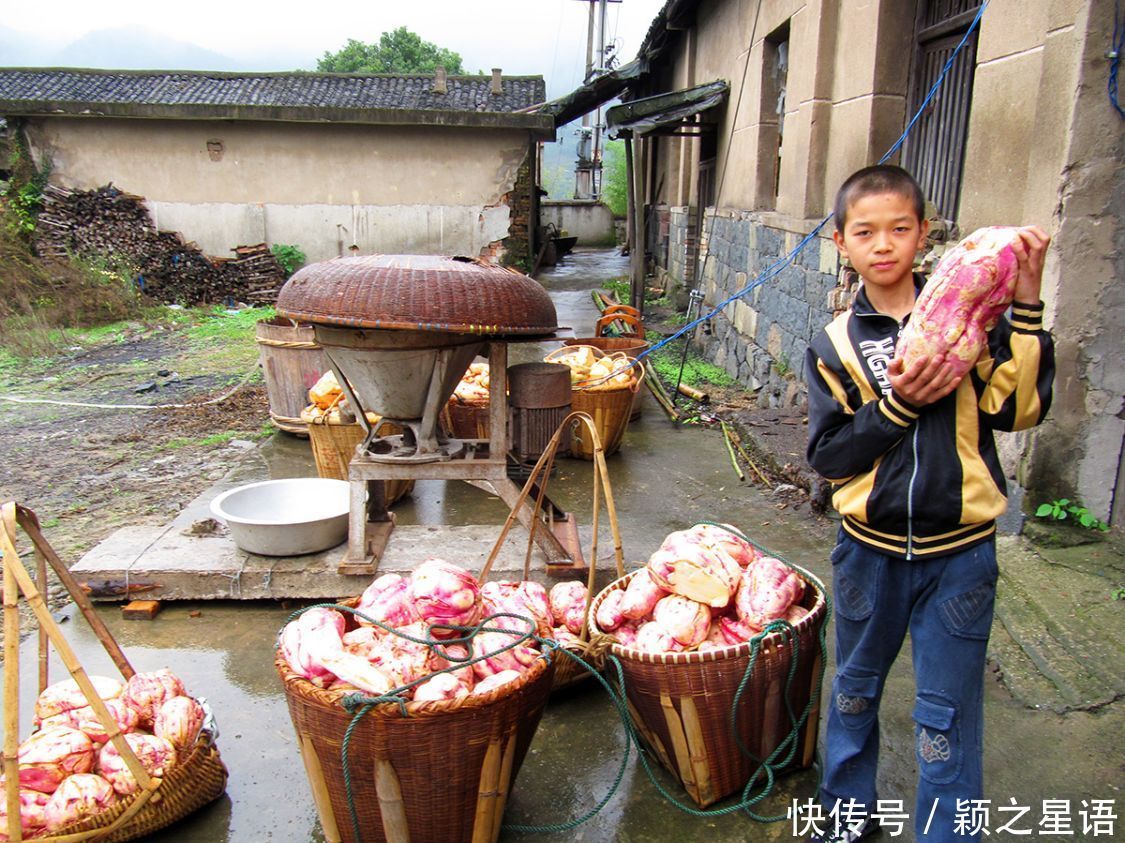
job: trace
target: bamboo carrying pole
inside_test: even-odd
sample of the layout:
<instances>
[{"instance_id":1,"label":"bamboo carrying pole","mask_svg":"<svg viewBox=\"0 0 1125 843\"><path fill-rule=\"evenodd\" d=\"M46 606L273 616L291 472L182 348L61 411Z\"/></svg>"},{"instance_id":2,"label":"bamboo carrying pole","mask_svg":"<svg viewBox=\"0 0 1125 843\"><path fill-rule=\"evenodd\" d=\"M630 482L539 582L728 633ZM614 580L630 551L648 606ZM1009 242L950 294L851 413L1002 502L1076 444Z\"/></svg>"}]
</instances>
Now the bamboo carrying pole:
<instances>
[{"instance_id":1,"label":"bamboo carrying pole","mask_svg":"<svg viewBox=\"0 0 1125 843\"><path fill-rule=\"evenodd\" d=\"M107 653L126 681L136 673L124 653L96 611L86 592L70 572L69 569L46 540L41 531L37 517L34 512L15 503L16 521L32 541L37 551L41 552L65 587ZM14 531L12 537L14 542Z\"/></svg>"},{"instance_id":2,"label":"bamboo carrying pole","mask_svg":"<svg viewBox=\"0 0 1125 843\"><path fill-rule=\"evenodd\" d=\"M0 510L0 542L3 552L5 635L4 762L6 778L6 802L10 817L18 817L19 665L19 634L18 595L20 591L71 676L82 691L99 722L122 757L138 785L139 791L132 803L110 826L97 830L97 836L102 836L122 826L153 796L162 781L149 775L128 743L48 609L42 595L20 560L15 544L17 519L52 566L65 567L38 531L38 522L33 513L9 501ZM106 637L97 636L111 656L117 652L132 676L132 669L106 629L101 625ZM76 834L41 838L54 843L87 840L94 833L82 832ZM77 593L71 590L71 598L89 602L79 588ZM63 584L75 582L67 574ZM22 839L18 831L14 840Z\"/></svg>"},{"instance_id":3,"label":"bamboo carrying pole","mask_svg":"<svg viewBox=\"0 0 1125 843\"><path fill-rule=\"evenodd\" d=\"M10 504L5 504L2 511L4 544L3 582L5 675L4 690L4 770L6 781L6 809L8 818L20 817L18 787L19 703L19 681L18 660L19 638L18 589L13 567L8 564L7 534L15 532L14 509ZM19 824L15 823L9 838L17 841L22 840Z\"/></svg>"}]
</instances>

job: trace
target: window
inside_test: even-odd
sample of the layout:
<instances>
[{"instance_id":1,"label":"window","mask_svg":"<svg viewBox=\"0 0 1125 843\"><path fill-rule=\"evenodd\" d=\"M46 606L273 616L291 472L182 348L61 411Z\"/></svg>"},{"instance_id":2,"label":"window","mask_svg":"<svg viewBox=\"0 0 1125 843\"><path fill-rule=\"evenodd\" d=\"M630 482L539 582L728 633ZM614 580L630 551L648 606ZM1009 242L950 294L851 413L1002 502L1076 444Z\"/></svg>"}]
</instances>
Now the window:
<instances>
[{"instance_id":1,"label":"window","mask_svg":"<svg viewBox=\"0 0 1125 843\"><path fill-rule=\"evenodd\" d=\"M762 129L762 144L760 150L762 165L759 170L759 178L764 182L759 194L765 201L762 206L775 208L780 186L781 155L783 143L789 51L789 22L787 22L769 34L763 42L763 68L760 110ZM776 126L775 134L766 127Z\"/></svg>"},{"instance_id":2,"label":"window","mask_svg":"<svg viewBox=\"0 0 1125 843\"><path fill-rule=\"evenodd\" d=\"M918 181L924 193L944 218L955 219L958 207L976 57L977 31L972 36L949 70L941 87L927 106L905 143L903 165ZM913 116L950 58L979 8L980 0L924 0L920 10L908 118Z\"/></svg>"}]
</instances>

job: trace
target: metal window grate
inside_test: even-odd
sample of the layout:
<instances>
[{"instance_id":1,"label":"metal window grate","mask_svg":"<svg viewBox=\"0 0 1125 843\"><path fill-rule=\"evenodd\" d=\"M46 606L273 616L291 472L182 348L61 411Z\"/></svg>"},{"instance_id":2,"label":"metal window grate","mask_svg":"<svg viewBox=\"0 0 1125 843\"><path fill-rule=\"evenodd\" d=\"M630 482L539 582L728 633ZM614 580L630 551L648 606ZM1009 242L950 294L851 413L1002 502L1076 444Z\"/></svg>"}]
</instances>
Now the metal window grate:
<instances>
[{"instance_id":1,"label":"metal window grate","mask_svg":"<svg viewBox=\"0 0 1125 843\"><path fill-rule=\"evenodd\" d=\"M974 14L981 4L980 0L928 0L922 12L920 23L920 31L942 23L950 19L966 14Z\"/></svg>"},{"instance_id":2,"label":"metal window grate","mask_svg":"<svg viewBox=\"0 0 1125 843\"><path fill-rule=\"evenodd\" d=\"M944 218L955 219L958 209L976 58L977 31L971 38L952 65L944 83L919 120L905 145L903 165L917 180L926 196ZM919 20L919 35L909 113L913 114L932 86L961 39L979 4L979 0L930 0L925 6Z\"/></svg>"}]
</instances>

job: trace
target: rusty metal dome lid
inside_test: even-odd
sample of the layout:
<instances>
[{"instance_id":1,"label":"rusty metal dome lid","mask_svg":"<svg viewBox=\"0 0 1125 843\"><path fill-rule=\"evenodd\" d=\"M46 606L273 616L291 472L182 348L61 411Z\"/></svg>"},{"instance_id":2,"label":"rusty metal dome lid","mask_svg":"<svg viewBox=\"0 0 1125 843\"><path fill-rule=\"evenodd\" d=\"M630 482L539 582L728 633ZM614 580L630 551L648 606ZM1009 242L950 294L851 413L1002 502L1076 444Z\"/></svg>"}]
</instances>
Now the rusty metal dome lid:
<instances>
[{"instance_id":1,"label":"rusty metal dome lid","mask_svg":"<svg viewBox=\"0 0 1125 843\"><path fill-rule=\"evenodd\" d=\"M293 275L280 290L276 306L276 314L305 322L360 328L431 331L493 335L518 334L524 335L549 334L557 330L557 316L553 302L540 284L522 273L469 258L410 255L380 255L342 258L310 264Z\"/></svg>"}]
</instances>

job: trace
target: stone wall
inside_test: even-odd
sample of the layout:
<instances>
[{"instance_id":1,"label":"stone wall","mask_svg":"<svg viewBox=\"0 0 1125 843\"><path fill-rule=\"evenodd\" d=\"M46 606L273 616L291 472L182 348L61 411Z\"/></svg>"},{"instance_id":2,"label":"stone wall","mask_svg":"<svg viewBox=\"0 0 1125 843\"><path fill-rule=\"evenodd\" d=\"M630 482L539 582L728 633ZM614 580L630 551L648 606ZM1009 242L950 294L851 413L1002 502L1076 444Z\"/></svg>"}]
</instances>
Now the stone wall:
<instances>
[{"instance_id":1,"label":"stone wall","mask_svg":"<svg viewBox=\"0 0 1125 843\"><path fill-rule=\"evenodd\" d=\"M828 238L816 237L786 266L775 275L725 305L717 314L697 331L696 340L706 357L756 394L762 407L802 407L807 393L801 375L805 352L812 337L851 301L851 292L839 280L835 245ZM702 286L707 313L736 295L796 247L806 232L787 230L750 212L709 209L700 246L702 254ZM669 234L669 277L666 288L681 278L682 266L672 257L681 253L673 245L686 239L688 214L673 212Z\"/></svg>"}]
</instances>

